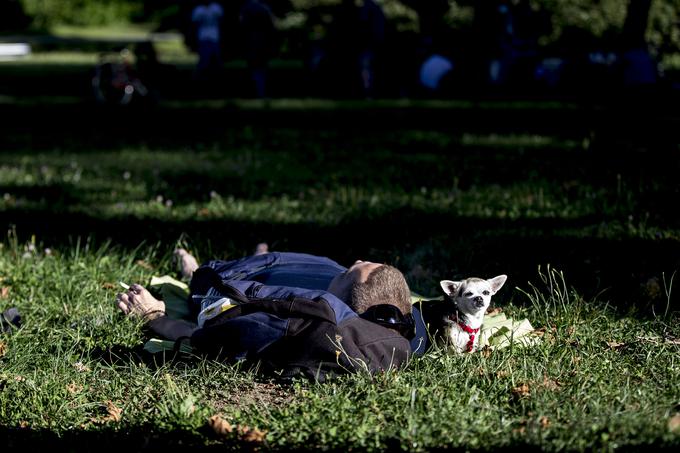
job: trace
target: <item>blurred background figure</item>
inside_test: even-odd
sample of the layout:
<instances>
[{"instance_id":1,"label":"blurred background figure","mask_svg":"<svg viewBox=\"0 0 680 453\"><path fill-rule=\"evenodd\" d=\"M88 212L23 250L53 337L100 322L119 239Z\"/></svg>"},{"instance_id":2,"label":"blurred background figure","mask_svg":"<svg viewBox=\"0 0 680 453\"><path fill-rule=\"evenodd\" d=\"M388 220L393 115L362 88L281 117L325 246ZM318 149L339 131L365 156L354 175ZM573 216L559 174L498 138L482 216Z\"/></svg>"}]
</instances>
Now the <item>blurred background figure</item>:
<instances>
[{"instance_id":1,"label":"blurred background figure","mask_svg":"<svg viewBox=\"0 0 680 453\"><path fill-rule=\"evenodd\" d=\"M216 2L212 2L205 0L199 0L193 9L191 15L191 20L195 30L197 47L199 56L196 74L198 79L214 81L222 65L220 39L221 41L221 23L224 13L220 4Z\"/></svg>"},{"instance_id":2,"label":"blurred background figure","mask_svg":"<svg viewBox=\"0 0 680 453\"><path fill-rule=\"evenodd\" d=\"M135 67L139 76L144 82L149 91L149 100L153 102L158 102L161 98L162 93L169 91L172 86L167 82L175 80L177 76L176 69L173 65L162 63L160 62L155 48L153 42L149 41L144 41L137 44L134 49L134 53L136 61Z\"/></svg>"},{"instance_id":3,"label":"blurred background figure","mask_svg":"<svg viewBox=\"0 0 680 453\"><path fill-rule=\"evenodd\" d=\"M319 88L318 95L336 98L346 98L355 96L358 90L358 78L355 74L357 42L358 38L357 29L357 9L353 0L343 0L338 4L325 16L333 19L329 21L323 21L323 32L313 30L313 37L320 36L319 40L315 42L312 68L315 72L316 84ZM325 14L321 14L322 21Z\"/></svg>"},{"instance_id":4,"label":"blurred background figure","mask_svg":"<svg viewBox=\"0 0 680 453\"><path fill-rule=\"evenodd\" d=\"M240 11L240 18L245 56L248 66L255 96L259 98L265 97L267 72L269 61L276 52L276 30L274 24L272 11L262 0L246 0Z\"/></svg>"},{"instance_id":5,"label":"blurred background figure","mask_svg":"<svg viewBox=\"0 0 680 453\"><path fill-rule=\"evenodd\" d=\"M425 88L427 94L432 95L438 95L444 86L447 75L449 75L453 69L454 65L450 59L443 55L436 53L428 57L421 66L419 74L419 79L421 86Z\"/></svg>"},{"instance_id":6,"label":"blurred background figure","mask_svg":"<svg viewBox=\"0 0 680 453\"><path fill-rule=\"evenodd\" d=\"M133 63L133 55L127 47L113 51L100 53L99 62L95 67L91 81L91 85L95 101L99 104L106 105L130 105L133 101L137 102L147 97L150 91L140 78Z\"/></svg>"},{"instance_id":7,"label":"blurred background figure","mask_svg":"<svg viewBox=\"0 0 680 453\"><path fill-rule=\"evenodd\" d=\"M386 19L381 6L372 0L344 0L333 10L333 21L329 24L325 44L324 60L322 64L327 86L334 87L330 96L337 97L353 98L362 97L368 98L372 97L375 91L375 80L376 68L385 38Z\"/></svg>"},{"instance_id":8,"label":"blurred background figure","mask_svg":"<svg viewBox=\"0 0 680 453\"><path fill-rule=\"evenodd\" d=\"M386 19L382 9L374 0L360 0L358 3L358 26L357 33L359 34L358 47L358 63L364 97L371 98L374 94L374 86L376 59L379 58L380 54L385 38Z\"/></svg>"},{"instance_id":9,"label":"blurred background figure","mask_svg":"<svg viewBox=\"0 0 680 453\"><path fill-rule=\"evenodd\" d=\"M547 62L545 67L541 67L541 55L539 49L539 40L541 36L549 35L551 31L550 18L541 9L536 10L528 0L490 0L476 5L472 29L471 60L472 80L482 87L486 85L497 90L501 89L505 92L525 92L534 89L533 83L537 77L545 78L544 84L555 83L556 61Z\"/></svg>"},{"instance_id":10,"label":"blurred background figure","mask_svg":"<svg viewBox=\"0 0 680 453\"><path fill-rule=\"evenodd\" d=\"M651 5L651 0L631 0L628 6L628 11L622 33L622 55L623 85L633 93L648 94L658 82L658 66L651 54L645 37Z\"/></svg>"}]
</instances>

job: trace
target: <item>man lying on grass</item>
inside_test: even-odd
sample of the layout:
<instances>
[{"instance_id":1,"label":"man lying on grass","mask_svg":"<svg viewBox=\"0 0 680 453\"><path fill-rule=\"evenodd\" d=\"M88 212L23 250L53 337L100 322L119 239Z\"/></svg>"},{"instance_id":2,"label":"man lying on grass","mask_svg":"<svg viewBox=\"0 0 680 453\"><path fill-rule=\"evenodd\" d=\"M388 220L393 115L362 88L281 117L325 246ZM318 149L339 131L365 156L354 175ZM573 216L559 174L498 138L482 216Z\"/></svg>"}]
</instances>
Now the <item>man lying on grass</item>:
<instances>
[{"instance_id":1,"label":"man lying on grass","mask_svg":"<svg viewBox=\"0 0 680 453\"><path fill-rule=\"evenodd\" d=\"M302 373L317 378L328 371L338 372L362 368L372 371L384 370L402 364L418 346L412 347L409 341L416 335L409 289L402 273L392 266L358 260L348 269L327 258L297 253L269 253L264 244L254 255L235 261L211 261L199 267L194 257L182 249L176 251L184 277L190 278L189 319L174 319L167 316L165 303L157 299L140 284L132 284L128 291L117 295L116 304L124 314L142 319L153 332L171 340L190 339L192 347L203 351L220 353L234 359L253 359L291 375Z\"/></svg>"}]
</instances>

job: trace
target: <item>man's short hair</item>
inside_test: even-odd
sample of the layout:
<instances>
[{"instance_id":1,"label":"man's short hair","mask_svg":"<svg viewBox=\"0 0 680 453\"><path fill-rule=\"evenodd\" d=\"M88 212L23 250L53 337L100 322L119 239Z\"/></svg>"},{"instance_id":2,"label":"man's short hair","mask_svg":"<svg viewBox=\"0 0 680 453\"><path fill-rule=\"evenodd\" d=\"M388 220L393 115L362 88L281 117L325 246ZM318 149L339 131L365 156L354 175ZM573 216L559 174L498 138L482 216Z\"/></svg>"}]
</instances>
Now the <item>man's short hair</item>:
<instances>
[{"instance_id":1,"label":"man's short hair","mask_svg":"<svg viewBox=\"0 0 680 453\"><path fill-rule=\"evenodd\" d=\"M371 306L382 304L388 304L396 306L404 315L412 312L412 308L410 291L406 281L403 275L399 270L392 266L386 265L381 265L370 273L365 282L353 284L351 291L350 304L354 311L359 314L363 313Z\"/></svg>"}]
</instances>

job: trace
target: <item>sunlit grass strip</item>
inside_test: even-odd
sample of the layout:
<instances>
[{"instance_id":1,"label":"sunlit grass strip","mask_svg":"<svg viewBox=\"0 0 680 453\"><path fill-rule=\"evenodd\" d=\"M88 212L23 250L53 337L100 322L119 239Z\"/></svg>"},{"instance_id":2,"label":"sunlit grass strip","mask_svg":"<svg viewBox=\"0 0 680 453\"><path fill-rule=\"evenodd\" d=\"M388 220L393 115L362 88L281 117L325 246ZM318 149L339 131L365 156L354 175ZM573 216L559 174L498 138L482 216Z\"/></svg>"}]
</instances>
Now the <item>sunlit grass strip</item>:
<instances>
[{"instance_id":1,"label":"sunlit grass strip","mask_svg":"<svg viewBox=\"0 0 680 453\"><path fill-rule=\"evenodd\" d=\"M555 148L562 149L578 149L583 144L572 140L566 140L544 135L530 134L469 134L467 133L462 135L460 142L465 146L487 147L491 149L506 148L509 150L520 148L520 149L529 148L546 148L548 153L553 152Z\"/></svg>"},{"instance_id":2,"label":"sunlit grass strip","mask_svg":"<svg viewBox=\"0 0 680 453\"><path fill-rule=\"evenodd\" d=\"M513 200L497 206L489 205L489 198L482 204L475 202L478 195L432 199L405 196L401 199L391 194L384 200L378 195L356 197L350 201L342 194L329 195L322 204L315 200L302 200L285 197L254 200L229 198L225 200L216 198L206 203L194 202L179 204L160 196L144 201L94 202L90 205L52 206L48 201L18 200L6 195L0 199L0 211L10 212L16 208L29 212L34 211L44 213L56 209L59 214L73 213L104 220L109 220L133 218L169 222L223 222L226 228L230 223L249 222L263 222L285 225L310 224L321 226L333 226L348 222L393 219L396 223L406 210L412 215L443 215L457 218L459 222L478 222L488 220L520 221L555 219L578 220L583 212L578 205L571 203L547 208L534 206L531 196L523 200ZM564 238L616 239L680 240L680 230L666 227L658 227L643 218L618 219L614 217L607 221L556 228L552 233ZM533 233L520 225L516 229L510 222L503 231L529 237L545 234L541 232ZM493 234L494 229L485 229L481 224L477 234Z\"/></svg>"},{"instance_id":3,"label":"sunlit grass strip","mask_svg":"<svg viewBox=\"0 0 680 453\"><path fill-rule=\"evenodd\" d=\"M97 63L98 59L98 53L78 51L55 51L53 52L35 52L19 60L8 61L0 63L0 68L5 67L10 67L17 68L22 66L45 65L53 65L57 66L68 65L93 65Z\"/></svg>"},{"instance_id":4,"label":"sunlit grass strip","mask_svg":"<svg viewBox=\"0 0 680 453\"><path fill-rule=\"evenodd\" d=\"M83 212L104 218L129 215L163 219L215 218L249 220L266 218L274 222L335 224L345 218L358 216L379 217L396 210L407 208L427 214L435 213L482 219L530 219L549 218L572 219L594 215L619 216L635 210L635 197L630 188L623 184L613 195L606 187L595 187L587 184L571 187L556 185L544 180L518 182L509 184L490 184L459 188L454 177L450 187L404 189L386 182L380 187L335 181L341 177L347 179L350 170L319 185L311 170L296 168L296 161L279 161L280 169L271 168L272 153L235 153L228 158L222 157L218 151L202 152L189 159L186 152L130 152L126 151L86 155L63 155L9 156L0 168L0 183L7 191L0 195L0 209L39 208L50 210L50 194L54 193L60 211ZM240 181L237 194L219 193L210 187L222 181L212 180L201 181L202 175L214 173L227 180ZM275 196L266 184L271 181L265 171L275 173L283 192ZM191 192L187 196L182 193L183 188L172 183L180 176ZM193 182L201 182L205 192L196 194Z\"/></svg>"},{"instance_id":5,"label":"sunlit grass strip","mask_svg":"<svg viewBox=\"0 0 680 453\"><path fill-rule=\"evenodd\" d=\"M312 223L330 225L361 218L365 220L385 218L397 213L409 212L413 215L441 215L473 220L513 220L599 218L598 223L581 225L576 232L566 225L558 230L566 236L670 238L677 237L677 230L656 227L649 215L636 213L636 197L631 188L624 184L614 190L582 184L568 189L542 181L529 181L503 185L495 184L458 188L425 188L406 190L400 187L369 187L331 182L328 188L303 187L309 175L301 172L285 186L291 190L275 195L266 193L250 196L219 193L206 184L204 193L181 194L181 188L167 182L175 179L179 167L187 174L181 178L188 184L202 172L218 171L222 177L245 181L240 191L248 192L267 177L260 175L252 182L245 173L268 167L266 154L239 154L236 158L219 160L219 155L212 152L202 153L202 158L188 161L182 153L100 153L84 158L75 155L25 156L0 167L0 184L6 189L0 196L0 211L17 210L74 213L105 219L133 217L181 222L190 220L257 221L286 224Z\"/></svg>"},{"instance_id":6,"label":"sunlit grass strip","mask_svg":"<svg viewBox=\"0 0 680 453\"><path fill-rule=\"evenodd\" d=\"M54 36L65 38L105 39L139 39L148 38L152 33L154 24L122 24L120 25L114 25L91 27L60 25L52 27L51 32ZM177 39L181 39L181 35L177 34Z\"/></svg>"},{"instance_id":7,"label":"sunlit grass strip","mask_svg":"<svg viewBox=\"0 0 680 453\"><path fill-rule=\"evenodd\" d=\"M193 105L218 109L222 109L230 107L246 110L283 110L300 111L309 110L330 111L364 109L372 110L405 109L460 110L480 109L485 110L499 109L504 110L545 110L550 111L578 109L578 105L574 103L555 101L492 101L476 102L465 100L383 99L369 100L340 100L313 98L278 98L274 99L238 99L203 101L194 101ZM169 101L166 105L170 107L182 107L193 104L191 102Z\"/></svg>"},{"instance_id":8,"label":"sunlit grass strip","mask_svg":"<svg viewBox=\"0 0 680 453\"><path fill-rule=\"evenodd\" d=\"M59 212L82 213L101 218L111 218L131 216L161 220L218 219L236 221L265 219L270 222L295 224L309 222L332 225L347 219L358 218L375 219L403 209L408 209L425 214L440 214L475 219L540 219L549 218L572 219L595 213L593 203L563 199L530 187L503 188L499 187L480 188L474 191L451 192L435 190L430 193L397 193L390 191L376 191L349 187L292 197L288 195L255 199L236 198L231 196L222 197L214 192L205 202L176 202L159 194L147 199L137 199L146 193L144 185L131 183L114 192L92 193L82 201L72 203L67 206L59 205ZM51 211L50 201L14 197L10 192L0 197L0 209L39 209ZM80 186L86 188L88 184Z\"/></svg>"}]
</instances>

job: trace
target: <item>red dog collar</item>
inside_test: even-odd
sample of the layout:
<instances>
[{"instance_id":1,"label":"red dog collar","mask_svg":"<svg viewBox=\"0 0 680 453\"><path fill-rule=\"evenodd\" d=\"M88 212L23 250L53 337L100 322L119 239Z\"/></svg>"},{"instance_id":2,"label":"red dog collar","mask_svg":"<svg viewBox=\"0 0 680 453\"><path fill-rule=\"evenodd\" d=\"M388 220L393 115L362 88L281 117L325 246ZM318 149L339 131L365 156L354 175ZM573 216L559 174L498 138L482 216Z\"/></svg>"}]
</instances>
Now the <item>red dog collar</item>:
<instances>
[{"instance_id":1,"label":"red dog collar","mask_svg":"<svg viewBox=\"0 0 680 453\"><path fill-rule=\"evenodd\" d=\"M470 327L459 321L457 321L457 323L465 332L469 334L469 340L467 344L467 351L465 352L472 352L474 343L475 335L476 334L480 331L480 328L478 328L474 329Z\"/></svg>"}]
</instances>

